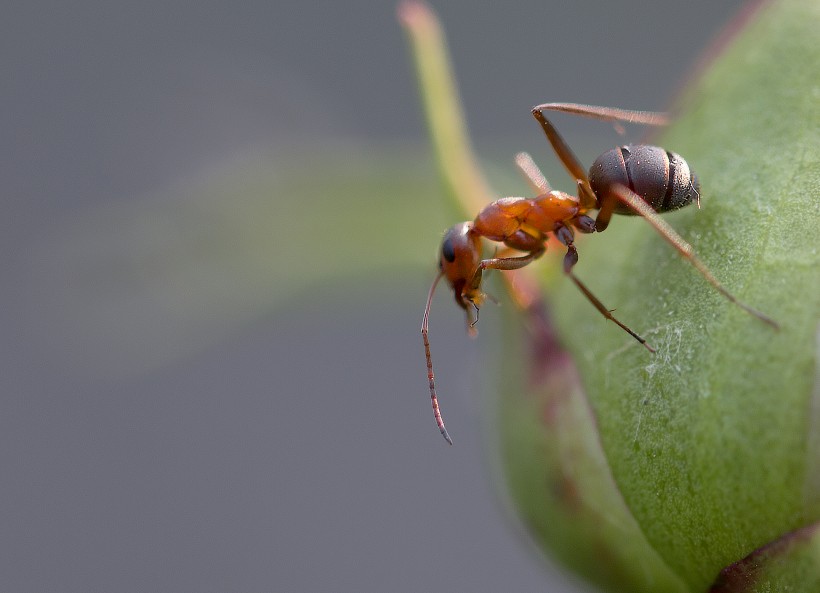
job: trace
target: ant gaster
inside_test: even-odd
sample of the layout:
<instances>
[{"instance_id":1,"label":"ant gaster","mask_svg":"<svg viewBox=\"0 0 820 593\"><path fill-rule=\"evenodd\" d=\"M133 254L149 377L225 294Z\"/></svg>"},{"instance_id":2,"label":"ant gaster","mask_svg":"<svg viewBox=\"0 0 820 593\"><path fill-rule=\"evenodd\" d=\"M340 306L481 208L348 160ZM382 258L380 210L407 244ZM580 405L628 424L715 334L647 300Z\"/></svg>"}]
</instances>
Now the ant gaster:
<instances>
[{"instance_id":1,"label":"ant gaster","mask_svg":"<svg viewBox=\"0 0 820 593\"><path fill-rule=\"evenodd\" d=\"M487 269L512 270L522 268L540 257L546 250L545 242L551 234L568 248L563 260L563 271L602 315L616 324L651 352L655 352L646 340L613 316L611 312L572 271L579 258L574 242L574 230L582 233L603 232L614 214L642 216L725 298L774 328L779 328L772 319L740 301L725 288L695 254L693 248L657 214L677 210L695 201L700 207L699 180L682 157L659 147L647 145L627 145L607 151L596 159L587 173L570 148L543 112L552 111L570 113L607 121L659 125L666 124L665 114L567 103L550 103L535 106L531 112L542 128L559 159L577 184L577 196L552 189L529 155L522 153L517 156L516 163L538 195L534 198L504 197L485 206L472 221L456 224L446 231L442 242L439 263L440 271L430 288L421 328L425 349L430 392L435 419L444 438L452 445L438 406L428 335L428 319L433 294L439 280L444 275L452 288L456 302L466 312L468 332L473 336L479 308L487 297L481 288L483 271ZM503 244L507 248L487 259L482 259L482 238ZM594 220L587 213L598 210Z\"/></svg>"}]
</instances>

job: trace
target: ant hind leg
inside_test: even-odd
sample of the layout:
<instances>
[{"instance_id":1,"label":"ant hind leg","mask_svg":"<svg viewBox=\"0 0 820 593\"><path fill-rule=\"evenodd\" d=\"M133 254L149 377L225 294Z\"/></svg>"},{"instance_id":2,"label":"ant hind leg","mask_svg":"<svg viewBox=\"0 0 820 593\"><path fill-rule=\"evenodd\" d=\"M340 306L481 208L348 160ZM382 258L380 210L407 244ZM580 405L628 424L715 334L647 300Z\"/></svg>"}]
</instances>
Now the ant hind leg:
<instances>
[{"instance_id":1,"label":"ant hind leg","mask_svg":"<svg viewBox=\"0 0 820 593\"><path fill-rule=\"evenodd\" d=\"M763 313L739 300L721 284L708 268L696 255L693 247L687 242L667 223L639 196L623 185L615 185L612 192L613 196L624 203L642 217L671 245L721 294L728 300L756 318L778 330L779 326L775 321Z\"/></svg>"},{"instance_id":2,"label":"ant hind leg","mask_svg":"<svg viewBox=\"0 0 820 593\"><path fill-rule=\"evenodd\" d=\"M548 118L544 115L543 111L554 111L573 114L605 121L631 123L649 125L665 125L669 122L666 114L657 112L627 110L614 108L571 103L545 103L533 107L531 112L542 128L554 151L566 169L579 186L579 196L585 209L593 209L598 207L597 200L590 186L588 177L585 169L569 146Z\"/></svg>"},{"instance_id":3,"label":"ant hind leg","mask_svg":"<svg viewBox=\"0 0 820 593\"><path fill-rule=\"evenodd\" d=\"M607 107L573 103L544 103L536 106L532 109L541 111L548 110L573 114L604 121L633 123L637 124L661 126L668 124L668 117L666 113L636 110L629 110Z\"/></svg>"}]
</instances>

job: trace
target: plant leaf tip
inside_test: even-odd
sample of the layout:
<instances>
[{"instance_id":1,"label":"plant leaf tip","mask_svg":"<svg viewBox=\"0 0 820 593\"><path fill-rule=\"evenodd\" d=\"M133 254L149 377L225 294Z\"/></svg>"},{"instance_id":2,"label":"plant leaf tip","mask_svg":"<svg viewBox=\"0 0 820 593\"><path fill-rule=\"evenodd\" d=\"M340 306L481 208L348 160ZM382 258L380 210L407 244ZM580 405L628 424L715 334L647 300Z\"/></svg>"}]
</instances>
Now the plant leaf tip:
<instances>
[{"instance_id":1,"label":"plant leaf tip","mask_svg":"<svg viewBox=\"0 0 820 593\"><path fill-rule=\"evenodd\" d=\"M429 23L432 19L432 14L428 5L420 0L402 0L397 7L397 16L402 25L409 28L415 27L426 21Z\"/></svg>"}]
</instances>

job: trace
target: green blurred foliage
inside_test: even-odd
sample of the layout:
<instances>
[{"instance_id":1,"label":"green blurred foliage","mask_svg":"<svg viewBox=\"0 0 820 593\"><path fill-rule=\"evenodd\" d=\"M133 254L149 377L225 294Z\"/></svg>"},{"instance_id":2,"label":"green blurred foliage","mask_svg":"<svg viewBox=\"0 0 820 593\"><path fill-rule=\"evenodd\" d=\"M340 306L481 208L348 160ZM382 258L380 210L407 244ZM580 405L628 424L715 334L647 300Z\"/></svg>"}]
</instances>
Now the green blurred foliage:
<instances>
[{"instance_id":1,"label":"green blurred foliage","mask_svg":"<svg viewBox=\"0 0 820 593\"><path fill-rule=\"evenodd\" d=\"M345 150L288 155L252 154L150 195L77 213L57 221L38 242L42 251L31 255L36 276L30 281L45 302L43 323L56 336L71 336L66 342L44 344L44 349L81 372L120 374L139 372L192 354L297 299L321 294L325 303L333 302L333 286L366 282L376 292L389 285L392 299L411 286L405 279L409 268L433 269L438 238L443 227L442 194L431 162L418 151L400 149L378 152L354 147Z\"/></svg>"}]
</instances>

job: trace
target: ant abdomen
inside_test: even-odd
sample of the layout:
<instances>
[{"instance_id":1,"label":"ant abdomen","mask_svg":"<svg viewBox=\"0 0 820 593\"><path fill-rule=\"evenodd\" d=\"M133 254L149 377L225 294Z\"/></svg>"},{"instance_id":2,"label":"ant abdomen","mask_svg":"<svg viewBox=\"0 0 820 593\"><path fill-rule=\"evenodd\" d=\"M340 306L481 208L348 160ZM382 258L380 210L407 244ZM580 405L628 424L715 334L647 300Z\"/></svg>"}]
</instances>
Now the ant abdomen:
<instances>
[{"instance_id":1,"label":"ant abdomen","mask_svg":"<svg viewBox=\"0 0 820 593\"><path fill-rule=\"evenodd\" d=\"M680 155L657 146L645 145L627 145L607 151L596 159L589 171L589 181L594 194L603 198L615 184L623 185L634 192L657 212L667 212L681 208L699 200L699 182L697 177L690 169L688 164ZM624 215L636 215L635 211L623 202L618 202L613 212Z\"/></svg>"}]
</instances>

